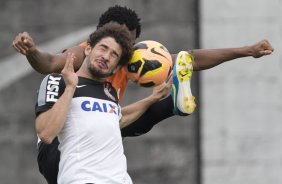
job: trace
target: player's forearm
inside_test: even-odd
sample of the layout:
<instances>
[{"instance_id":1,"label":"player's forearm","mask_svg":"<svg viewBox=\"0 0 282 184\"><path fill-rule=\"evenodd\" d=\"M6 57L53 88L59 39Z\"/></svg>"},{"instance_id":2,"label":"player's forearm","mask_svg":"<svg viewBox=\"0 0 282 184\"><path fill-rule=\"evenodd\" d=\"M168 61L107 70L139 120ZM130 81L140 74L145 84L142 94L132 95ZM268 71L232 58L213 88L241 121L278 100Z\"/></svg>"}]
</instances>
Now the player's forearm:
<instances>
[{"instance_id":1,"label":"player's forearm","mask_svg":"<svg viewBox=\"0 0 282 184\"><path fill-rule=\"evenodd\" d=\"M252 56L252 51L251 47L247 46L244 47L236 48L212 49L203 49L193 50L192 54L194 55L194 59L193 68L196 72L197 71L208 69L214 67L227 61L228 61L243 57Z\"/></svg>"},{"instance_id":2,"label":"player's forearm","mask_svg":"<svg viewBox=\"0 0 282 184\"><path fill-rule=\"evenodd\" d=\"M148 97L134 103L127 106L123 107L121 111L122 113L122 117L120 121L120 128L123 128L129 125L138 119L153 103L157 102L157 101L161 98L156 95L153 94Z\"/></svg>"},{"instance_id":3,"label":"player's forearm","mask_svg":"<svg viewBox=\"0 0 282 184\"><path fill-rule=\"evenodd\" d=\"M137 120L151 105L163 98L169 95L169 93L171 89L172 81L172 77L170 76L167 81L162 84L158 86L153 89L153 93L149 96L148 97L143 99L123 108L122 109L122 118L120 122L120 127L123 128L127 126Z\"/></svg>"},{"instance_id":4,"label":"player's forearm","mask_svg":"<svg viewBox=\"0 0 282 184\"><path fill-rule=\"evenodd\" d=\"M67 115L69 108L75 89L75 88L71 87L67 87L64 92L63 94L57 101L51 109L39 115L36 119L36 130L39 137L44 143L48 144L52 143L53 139L57 136L63 127L66 120Z\"/></svg>"},{"instance_id":5,"label":"player's forearm","mask_svg":"<svg viewBox=\"0 0 282 184\"><path fill-rule=\"evenodd\" d=\"M35 51L30 54L26 55L26 57L31 66L38 72L42 74L46 74L53 73L56 71L52 71L52 67L53 55L49 53L45 52L42 52L36 49Z\"/></svg>"}]
</instances>

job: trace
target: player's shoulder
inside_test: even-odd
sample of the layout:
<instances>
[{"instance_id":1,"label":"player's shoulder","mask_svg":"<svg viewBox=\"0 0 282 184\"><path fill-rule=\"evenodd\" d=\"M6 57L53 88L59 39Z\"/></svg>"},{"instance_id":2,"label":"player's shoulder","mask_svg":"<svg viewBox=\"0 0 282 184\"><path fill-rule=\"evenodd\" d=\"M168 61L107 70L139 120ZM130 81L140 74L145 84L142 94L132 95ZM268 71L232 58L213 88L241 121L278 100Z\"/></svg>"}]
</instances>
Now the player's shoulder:
<instances>
[{"instance_id":1,"label":"player's shoulder","mask_svg":"<svg viewBox=\"0 0 282 184\"><path fill-rule=\"evenodd\" d=\"M47 75L43 78L43 79L41 83L40 88L47 88L47 89L56 87L57 86L61 86L61 87L65 85L64 82L62 74L56 73L52 73Z\"/></svg>"},{"instance_id":2,"label":"player's shoulder","mask_svg":"<svg viewBox=\"0 0 282 184\"><path fill-rule=\"evenodd\" d=\"M65 84L63 78L61 74L53 73L46 76L45 76L40 85L40 87L38 91L38 98L37 102L38 106L42 106L49 105L56 102L59 98L63 92L65 88Z\"/></svg>"},{"instance_id":3,"label":"player's shoulder","mask_svg":"<svg viewBox=\"0 0 282 184\"><path fill-rule=\"evenodd\" d=\"M128 66L124 65L126 66L122 66L114 75L115 76L119 76L117 77L123 76L127 76L127 71L126 67Z\"/></svg>"},{"instance_id":4,"label":"player's shoulder","mask_svg":"<svg viewBox=\"0 0 282 184\"><path fill-rule=\"evenodd\" d=\"M87 41L84 41L80 43L79 46L84 46L85 48L88 44L88 42Z\"/></svg>"}]
</instances>

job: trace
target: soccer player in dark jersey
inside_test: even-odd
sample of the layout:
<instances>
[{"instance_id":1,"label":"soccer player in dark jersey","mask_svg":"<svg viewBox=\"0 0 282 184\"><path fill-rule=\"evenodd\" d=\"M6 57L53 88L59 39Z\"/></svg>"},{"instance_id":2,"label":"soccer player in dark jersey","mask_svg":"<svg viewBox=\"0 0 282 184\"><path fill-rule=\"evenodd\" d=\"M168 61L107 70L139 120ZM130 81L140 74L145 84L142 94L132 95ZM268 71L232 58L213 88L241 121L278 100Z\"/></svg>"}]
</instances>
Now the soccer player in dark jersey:
<instances>
[{"instance_id":1,"label":"soccer player in dark jersey","mask_svg":"<svg viewBox=\"0 0 282 184\"><path fill-rule=\"evenodd\" d=\"M190 110L185 109L185 105L190 104L194 105L194 99L190 92L190 82L192 71L198 71L208 69L223 63L237 58L251 56L255 58L258 58L272 53L273 49L270 43L266 39L249 46L235 48L213 49L198 49L181 52L171 55L176 64L174 68L174 86L179 86L171 95L175 98L168 97L155 103L137 120L129 126L121 130L123 137L134 136L138 136L146 133L151 130L153 126L165 119L175 115L187 115L193 112L194 108ZM13 42L13 47L19 52L26 56L32 67L37 71L44 74L61 71L66 61L67 52L72 52L75 54L76 58L74 65L75 70L78 70L85 56L83 52L86 45L83 44L67 49L61 54L52 54L44 52L38 50L31 36L27 33L20 33ZM141 32L140 18L138 16L134 11L126 7L115 6L110 8L100 17L97 28L98 28L108 22L114 21L127 26L131 32L133 38L138 38ZM38 160L41 173L48 178L53 178L56 176L57 170L52 168L56 168L59 161L59 153L57 150L58 141L55 139L52 145L43 145L39 150ZM124 89L128 80L124 68L122 68L114 76L108 79L114 86L117 90L120 89L120 97L122 97ZM181 83L177 74L177 70L182 63L189 69L186 75L190 75L187 80ZM176 97L179 96L183 96L188 98L188 102L184 103L186 101Z\"/></svg>"},{"instance_id":2,"label":"soccer player in dark jersey","mask_svg":"<svg viewBox=\"0 0 282 184\"><path fill-rule=\"evenodd\" d=\"M117 72L120 68L128 63L132 53L132 46L130 33L126 26L112 22L106 24L89 36L89 44L85 49L85 58L81 67L76 73L74 70L73 65L75 58L74 54L68 53L65 65L61 74L51 74L46 76L43 80L40 86L36 108L36 130L42 142L50 145L57 136L60 142L59 148L61 155L59 167L58 180L58 184L89 184L99 183L108 184L115 183L132 184L131 179L127 172L127 168L126 159L124 153L120 128L124 128L134 121L153 103L168 95L170 91L170 86L165 84L163 88L149 96L146 100L142 100L123 108L119 107L117 92L111 83L107 82L107 78Z\"/></svg>"}]
</instances>

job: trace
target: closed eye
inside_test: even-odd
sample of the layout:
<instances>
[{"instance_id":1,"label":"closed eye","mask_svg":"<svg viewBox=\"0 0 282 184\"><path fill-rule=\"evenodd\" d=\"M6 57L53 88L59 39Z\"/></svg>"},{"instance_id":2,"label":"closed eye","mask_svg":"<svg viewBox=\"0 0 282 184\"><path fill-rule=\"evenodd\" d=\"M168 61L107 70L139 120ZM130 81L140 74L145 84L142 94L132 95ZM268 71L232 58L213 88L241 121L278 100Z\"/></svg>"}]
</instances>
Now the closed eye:
<instances>
[{"instance_id":1,"label":"closed eye","mask_svg":"<svg viewBox=\"0 0 282 184\"><path fill-rule=\"evenodd\" d=\"M100 44L99 47L99 49L100 47L102 51L106 51L110 49L109 48L108 46L104 44ZM116 59L118 59L120 57L118 53L114 50L111 51L111 56L115 58Z\"/></svg>"}]
</instances>

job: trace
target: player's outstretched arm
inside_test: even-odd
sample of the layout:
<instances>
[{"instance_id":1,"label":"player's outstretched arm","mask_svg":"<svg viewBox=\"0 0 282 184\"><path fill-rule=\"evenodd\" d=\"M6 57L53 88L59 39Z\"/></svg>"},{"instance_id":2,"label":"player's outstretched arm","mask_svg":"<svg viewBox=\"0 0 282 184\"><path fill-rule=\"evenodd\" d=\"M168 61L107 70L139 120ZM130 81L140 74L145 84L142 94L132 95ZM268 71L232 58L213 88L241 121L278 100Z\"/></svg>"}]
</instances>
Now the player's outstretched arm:
<instances>
[{"instance_id":1,"label":"player's outstretched arm","mask_svg":"<svg viewBox=\"0 0 282 184\"><path fill-rule=\"evenodd\" d=\"M57 54L53 54L46 52L39 51L35 43L32 38L27 32L22 32L24 33L19 33L15 38L12 44L16 51L26 56L27 59L32 67L38 72L42 74L56 73L60 73L61 71L64 67L66 60L68 51L69 52L75 53L76 59L74 67L75 71L78 70L82 63L84 58L84 47L80 46L78 46L71 48L67 50L63 53Z\"/></svg>"},{"instance_id":2,"label":"player's outstretched arm","mask_svg":"<svg viewBox=\"0 0 282 184\"><path fill-rule=\"evenodd\" d=\"M168 79L168 81L158 86L153 89L153 93L149 96L148 97L129 105L122 108L121 113L122 113L122 117L120 121L120 128L123 128L129 125L138 119L151 105L163 98L169 95L172 83L172 78L171 75Z\"/></svg>"},{"instance_id":3,"label":"player's outstretched arm","mask_svg":"<svg viewBox=\"0 0 282 184\"><path fill-rule=\"evenodd\" d=\"M57 100L51 109L38 115L35 121L35 123L36 131L39 137L43 142L47 144L51 144L53 140L61 130L63 128L72 98L76 88L76 86L78 82L78 77L76 73L74 73L73 63L74 61L74 55L72 54L68 54L67 60L65 65L62 71L62 73L64 80L66 86L63 93Z\"/></svg>"},{"instance_id":4,"label":"player's outstretched arm","mask_svg":"<svg viewBox=\"0 0 282 184\"><path fill-rule=\"evenodd\" d=\"M270 55L274 50L272 46L269 42L268 40L262 40L252 45L235 48L210 49L203 49L193 50L192 53L194 57L193 68L194 71L198 71L208 69L214 67L227 61L233 60L238 58L251 56L255 58L258 58L263 56Z\"/></svg>"}]
</instances>

